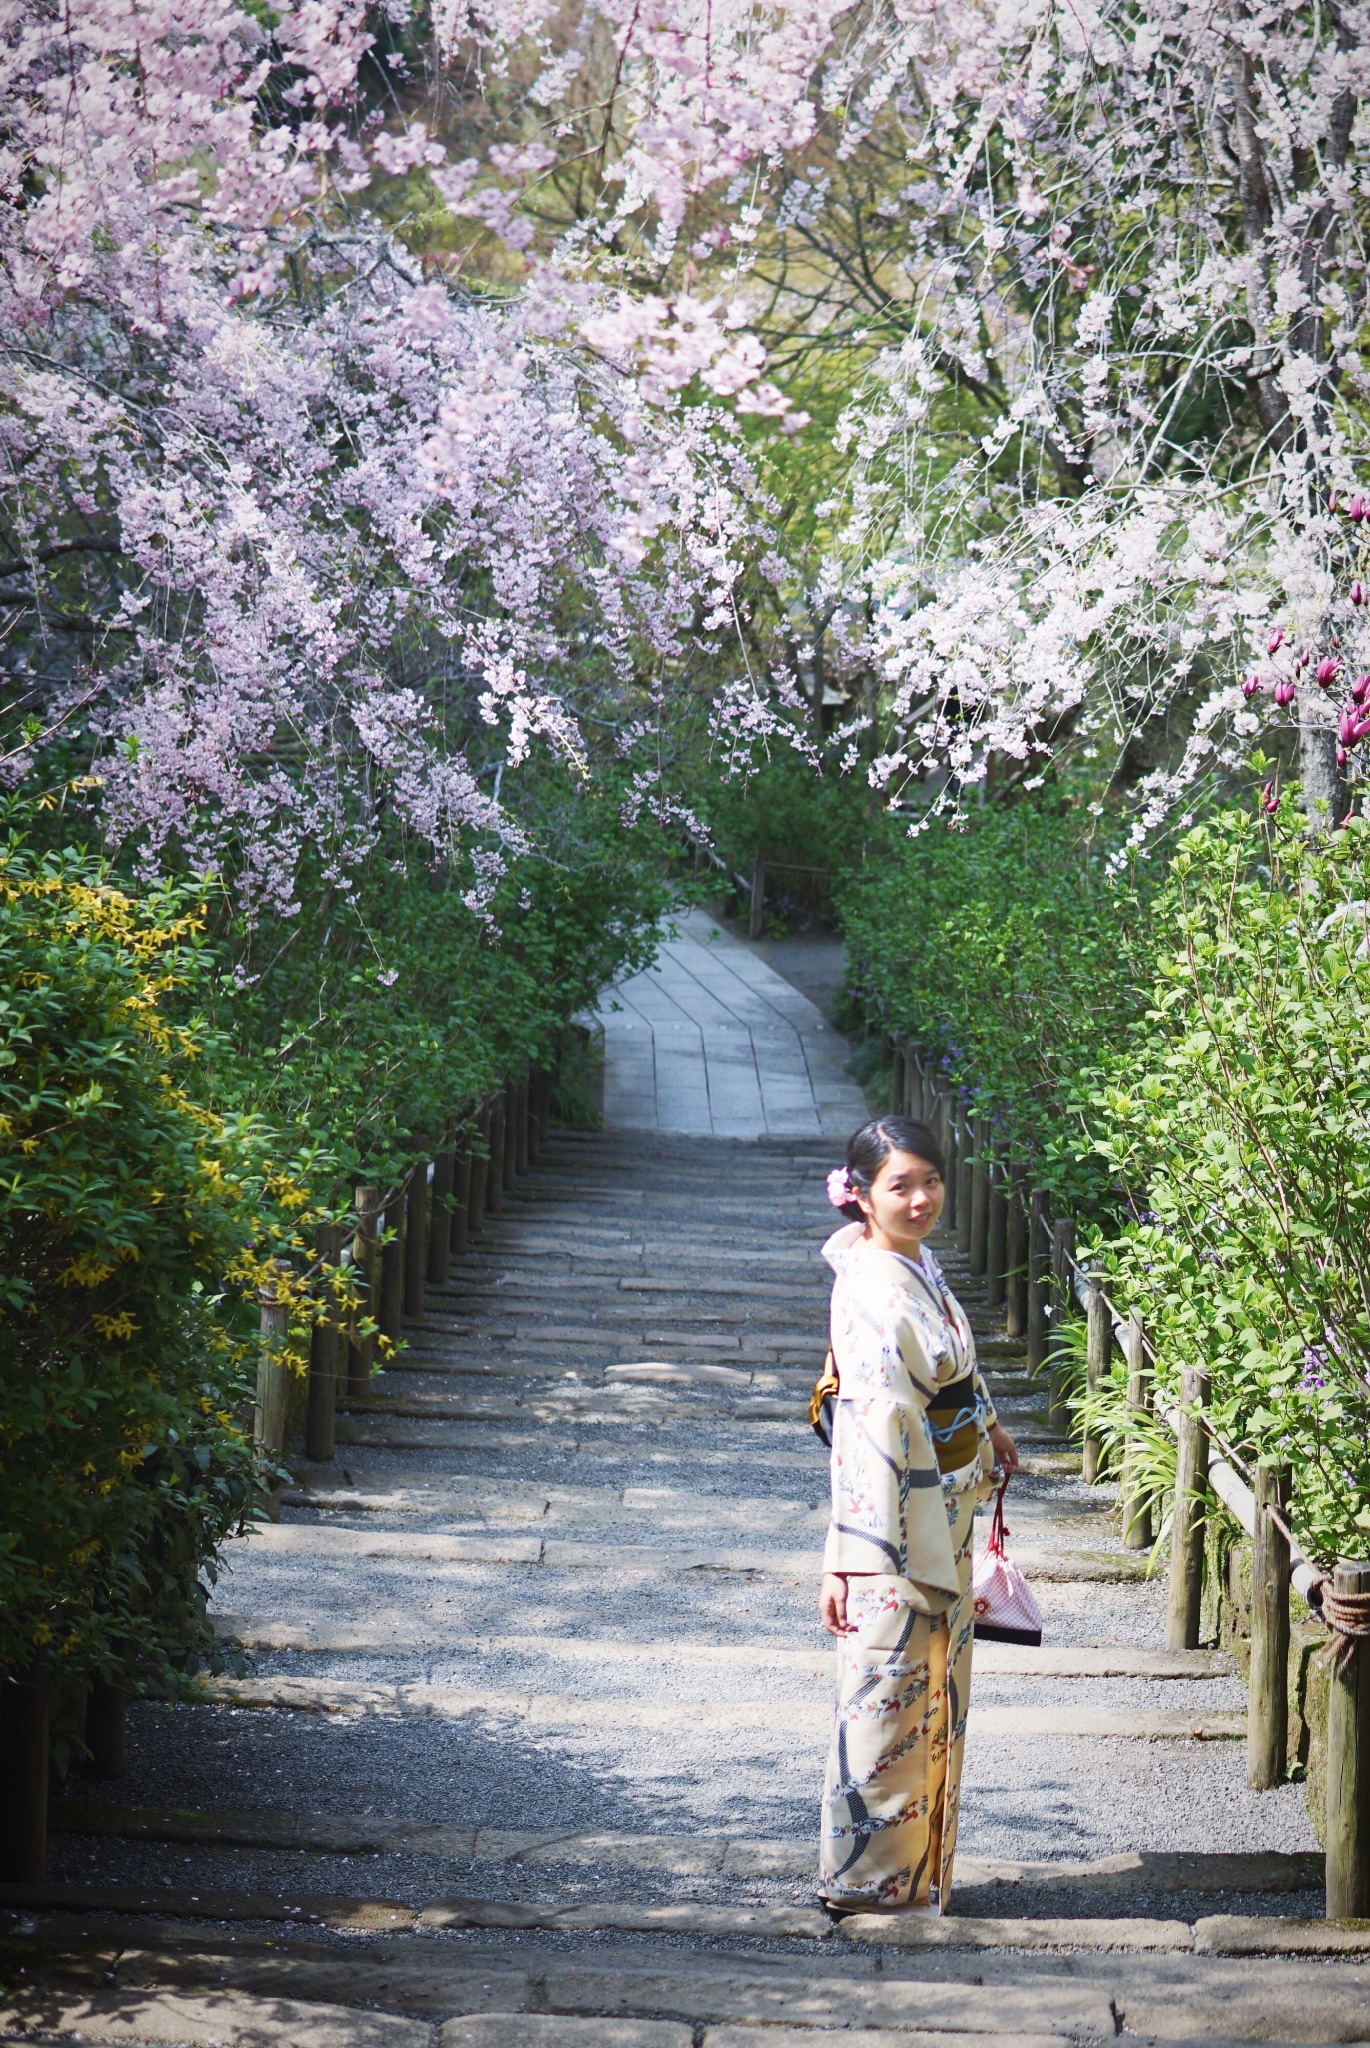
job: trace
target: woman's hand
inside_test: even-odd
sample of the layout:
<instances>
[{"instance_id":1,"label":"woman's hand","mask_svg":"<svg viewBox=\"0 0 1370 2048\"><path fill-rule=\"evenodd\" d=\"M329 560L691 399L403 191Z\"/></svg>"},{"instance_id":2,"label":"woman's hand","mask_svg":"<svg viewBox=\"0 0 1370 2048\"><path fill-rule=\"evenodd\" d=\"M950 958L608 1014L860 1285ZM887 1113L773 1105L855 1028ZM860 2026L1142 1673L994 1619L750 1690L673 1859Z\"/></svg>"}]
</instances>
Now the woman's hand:
<instances>
[{"instance_id":1,"label":"woman's hand","mask_svg":"<svg viewBox=\"0 0 1370 2048\"><path fill-rule=\"evenodd\" d=\"M819 1617L822 1625L828 1633L840 1638L856 1632L847 1619L847 1582L845 1576L833 1573L824 1573L821 1582L819 1604Z\"/></svg>"},{"instance_id":2,"label":"woman's hand","mask_svg":"<svg viewBox=\"0 0 1370 2048\"><path fill-rule=\"evenodd\" d=\"M998 1463L1006 1480L1011 1479L1019 1469L1019 1455L1013 1437L997 1422L987 1432Z\"/></svg>"}]
</instances>

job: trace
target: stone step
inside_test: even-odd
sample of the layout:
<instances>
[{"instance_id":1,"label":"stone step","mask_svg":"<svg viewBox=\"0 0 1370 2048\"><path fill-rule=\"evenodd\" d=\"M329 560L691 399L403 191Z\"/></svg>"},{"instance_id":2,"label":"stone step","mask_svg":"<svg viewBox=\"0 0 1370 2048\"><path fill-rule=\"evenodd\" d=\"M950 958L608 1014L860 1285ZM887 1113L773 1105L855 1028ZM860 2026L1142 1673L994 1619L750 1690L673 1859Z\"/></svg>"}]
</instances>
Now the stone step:
<instances>
[{"instance_id":1,"label":"stone step","mask_svg":"<svg viewBox=\"0 0 1370 2048\"><path fill-rule=\"evenodd\" d=\"M475 1895L441 1897L420 1905L364 1896L67 1884L0 1884L0 1909L220 1922L277 1922L368 1933L465 1929L689 1935L765 1941L845 1941L906 1949L1196 1951L1209 1954L1370 1955L1370 1927L1363 1923L1219 1915L1191 1922L1140 1917L1092 1918L1061 1915L1050 1919L956 1915L923 1921L872 1913L849 1914L834 1922L819 1906L713 1905L691 1901L655 1904L632 1901L512 1900Z\"/></svg>"},{"instance_id":2,"label":"stone step","mask_svg":"<svg viewBox=\"0 0 1370 2048\"><path fill-rule=\"evenodd\" d=\"M247 1649L347 1655L366 1651L437 1648L468 1657L521 1657L542 1665L564 1663L623 1668L781 1671L809 1676L830 1691L835 1671L835 1650L822 1643L804 1651L765 1643L746 1644L681 1641L630 1643L534 1634L471 1636L452 1623L407 1607L352 1620L260 1618L216 1611L213 1618L219 1637ZM974 1648L974 1675L1097 1679L1142 1678L1158 1682L1219 1680L1233 1676L1233 1660L1222 1652L1200 1650L1172 1652L1129 1646L1104 1647L1041 1646L980 1642Z\"/></svg>"},{"instance_id":3,"label":"stone step","mask_svg":"<svg viewBox=\"0 0 1370 2048\"><path fill-rule=\"evenodd\" d=\"M260 1523L224 1546L228 1559L245 1547L253 1557L329 1559L392 1558L400 1561L508 1565L659 1575L664 1579L697 1571L755 1576L773 1574L797 1581L817 1580L821 1569L821 1531L826 1519L815 1513L815 1541L805 1550L788 1550L683 1542L671 1531L672 1541L636 1545L618 1540L612 1533L591 1540L505 1533L461 1535L413 1530L355 1529L320 1523ZM1069 1583L1129 1583L1147 1577L1145 1555L1014 1545L1012 1555L1030 1581Z\"/></svg>"},{"instance_id":4,"label":"stone step","mask_svg":"<svg viewBox=\"0 0 1370 2048\"><path fill-rule=\"evenodd\" d=\"M558 1831L541 1833L357 1815L163 1809L92 1802L57 1802L52 1812L53 1827L77 1835L334 1854L429 1857L458 1862L630 1869L678 1877L812 1878L816 1863L815 1844L808 1838L774 1839L698 1834L683 1836ZM956 1896L1014 1887L1110 1893L1287 1893L1315 1889L1323 1883L1323 1857L1314 1853L1218 1852L1205 1853L1129 1852L1086 1861L1027 1862L959 1855L956 1874Z\"/></svg>"},{"instance_id":5,"label":"stone step","mask_svg":"<svg viewBox=\"0 0 1370 2048\"><path fill-rule=\"evenodd\" d=\"M95 1940L9 1941L5 1959L24 1972L0 2025L11 2032L101 2040L157 2040L289 2048L617 2048L815 2048L835 2036L853 2048L926 2048L979 2035L1002 2048L1061 2048L1062 2042L1136 2040L1243 2048L1249 2043L1355 2043L1370 2039L1370 1974L1354 1959L1274 1957L1254 1965L1245 1949L1234 1953L943 1949L933 1963L895 1945L839 1942L812 1954L769 1955L600 1942L582 1951L539 1944L438 1947L403 1936L352 1936L345 1948L310 1939L148 1940L131 1949L117 1933Z\"/></svg>"},{"instance_id":6,"label":"stone step","mask_svg":"<svg viewBox=\"0 0 1370 2048\"><path fill-rule=\"evenodd\" d=\"M238 1679L218 1677L201 1680L202 1696L211 1703L247 1709L282 1708L308 1712L403 1715L449 1719L471 1715L555 1729L616 1727L715 1738L722 1732L799 1736L823 1743L831 1730L831 1703L780 1700L691 1702L647 1700L614 1695L501 1692L439 1684L374 1683L289 1677ZM1247 1717L1241 1712L1157 1708L979 1707L975 1710L978 1738L1007 1740L1114 1739L1157 1741L1244 1741Z\"/></svg>"}]
</instances>

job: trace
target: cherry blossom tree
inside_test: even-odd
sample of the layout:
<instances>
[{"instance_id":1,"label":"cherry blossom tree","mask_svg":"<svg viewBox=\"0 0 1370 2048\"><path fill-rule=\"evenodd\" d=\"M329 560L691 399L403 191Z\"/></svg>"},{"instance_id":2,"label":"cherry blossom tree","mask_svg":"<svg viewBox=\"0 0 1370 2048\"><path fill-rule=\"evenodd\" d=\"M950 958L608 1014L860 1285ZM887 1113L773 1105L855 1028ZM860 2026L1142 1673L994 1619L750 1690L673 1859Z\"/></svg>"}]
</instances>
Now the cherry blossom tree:
<instances>
[{"instance_id":1,"label":"cherry blossom tree","mask_svg":"<svg viewBox=\"0 0 1370 2048\"><path fill-rule=\"evenodd\" d=\"M373 842L380 808L392 808L441 855L480 849L476 903L519 825L467 758L471 733L502 734L497 763L512 770L539 744L585 771L606 730L619 753L648 737L668 686L691 687L691 649L710 655L739 621L738 579L765 512L723 399L768 406L757 349L719 306L614 295L582 263L528 264L517 290L483 292L401 236L371 195L420 168L446 208L476 207L515 250L525 241L509 200L541 162L536 147L494 145L482 185L416 122L377 125L361 88L378 37L361 6L308 0L269 29L226 0L15 7L6 26L14 81L0 179L6 559L0 570L10 688L6 773L21 776L55 737L88 736L107 829L156 865L171 858L233 874L247 904L290 912L303 848L317 848L329 886L344 887ZM491 53L534 18L479 28ZM705 404L669 402L703 372ZM667 801L644 764L637 801Z\"/></svg>"}]
</instances>

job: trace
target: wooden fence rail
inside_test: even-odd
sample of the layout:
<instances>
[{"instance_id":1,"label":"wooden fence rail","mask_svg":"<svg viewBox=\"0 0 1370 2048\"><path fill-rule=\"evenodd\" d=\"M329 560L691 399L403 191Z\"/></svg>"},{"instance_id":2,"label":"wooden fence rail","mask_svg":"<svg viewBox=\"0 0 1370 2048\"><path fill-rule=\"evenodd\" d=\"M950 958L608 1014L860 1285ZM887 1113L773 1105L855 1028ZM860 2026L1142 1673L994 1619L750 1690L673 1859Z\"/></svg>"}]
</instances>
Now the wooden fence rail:
<instances>
[{"instance_id":1,"label":"wooden fence rail","mask_svg":"<svg viewBox=\"0 0 1370 2048\"><path fill-rule=\"evenodd\" d=\"M966 1105L912 1044L893 1044L892 1108L927 1122L934 1131L964 1133L968 1154L958 1156L957 1181L965 1172L969 1211L958 1237L973 1276L985 1278L989 1306L1006 1310L1006 1334L1026 1337L1028 1367L1035 1373L1047 1362L1049 1314L1070 1302L1083 1312L1086 1324L1086 1388L1094 1394L1116 1348L1128 1365L1128 1411L1155 1417L1176 1439L1176 1481L1170 1533L1166 1647L1197 1647L1206 1522L1210 1497L1220 1502L1254 1543L1254 1588L1248 1718L1248 1780L1259 1791L1284 1781L1287 1770L1289 1603L1291 1589L1321 1618L1324 1588L1345 1596L1370 1594L1370 1560L1340 1560L1331 1574L1306 1556L1289 1527L1290 1471L1283 1465L1262 1463L1253 1470L1215 1432L1209 1414L1210 1376L1197 1366L1183 1368L1178 1404L1156 1385L1156 1354L1140 1315L1118 1310L1099 1279L1076 1261L1072 1219L1051 1217L1048 1195L1029 1187L1020 1171L992 1158L992 1125L983 1115L971 1119ZM1332 1635L1338 1654L1329 1695L1325 1821L1328 1919L1370 1917L1370 1637ZM1135 1437L1123 1450L1119 1506L1125 1547L1153 1548L1151 1505L1141 1478ZM1103 1445L1087 1428L1082 1436L1082 1475L1088 1484L1097 1480ZM1064 1414L1063 1391L1054 1379L1050 1392L1052 1414Z\"/></svg>"}]
</instances>

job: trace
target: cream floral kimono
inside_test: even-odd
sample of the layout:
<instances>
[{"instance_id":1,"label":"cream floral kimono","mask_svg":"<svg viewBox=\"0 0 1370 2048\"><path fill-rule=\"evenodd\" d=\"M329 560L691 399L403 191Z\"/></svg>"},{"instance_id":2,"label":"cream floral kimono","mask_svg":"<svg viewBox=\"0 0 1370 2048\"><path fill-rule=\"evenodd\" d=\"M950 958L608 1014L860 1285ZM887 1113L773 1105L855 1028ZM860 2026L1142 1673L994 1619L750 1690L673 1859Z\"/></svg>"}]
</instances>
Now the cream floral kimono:
<instances>
[{"instance_id":1,"label":"cream floral kimono","mask_svg":"<svg viewBox=\"0 0 1370 2048\"><path fill-rule=\"evenodd\" d=\"M841 1640L836 1720L824 1791L820 1889L831 1904L852 1909L949 1902L970 1677L973 1617L969 1593L975 1506L992 1491L994 1456L987 1432L997 1419L977 1364L970 1326L927 1248L916 1262L867 1244L862 1223L840 1229L823 1248L836 1276L831 1305L831 1341L841 1389L834 1405L831 1462L831 1516L824 1556L824 1571L865 1575L849 1580L847 1613L855 1632ZM939 1387L965 1379L977 1448L968 1464L941 1472L928 1407Z\"/></svg>"}]
</instances>

